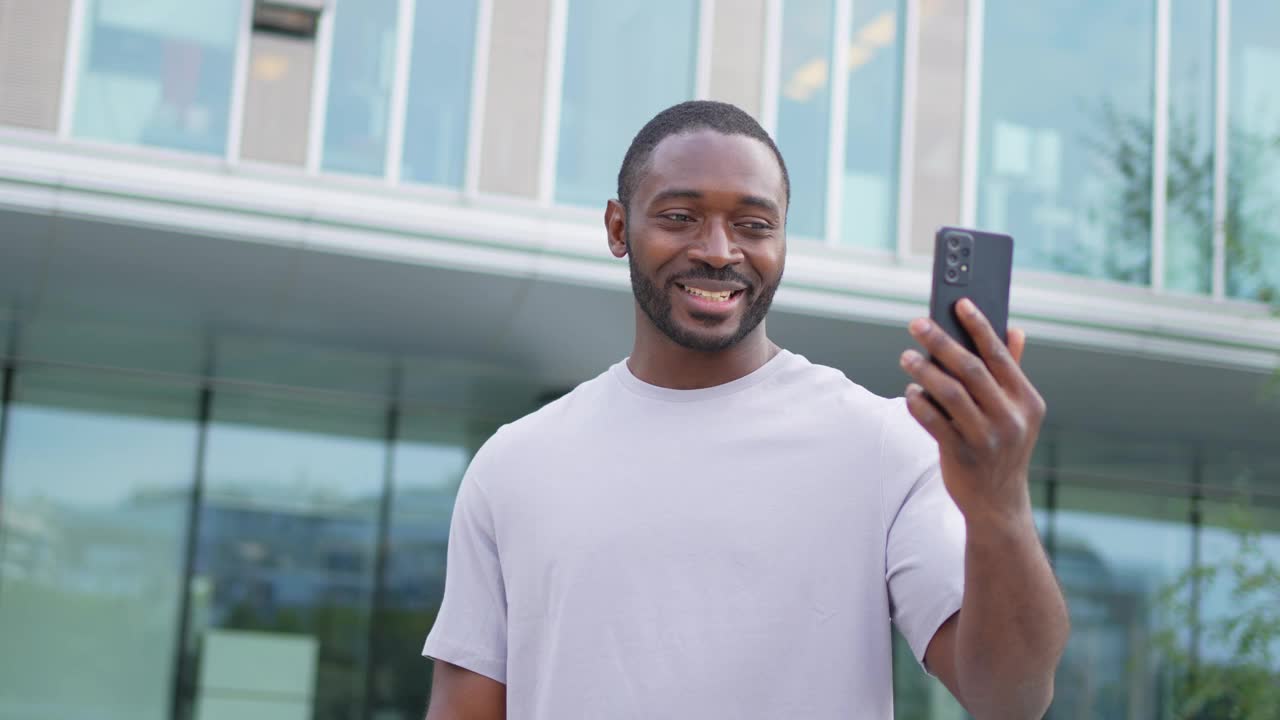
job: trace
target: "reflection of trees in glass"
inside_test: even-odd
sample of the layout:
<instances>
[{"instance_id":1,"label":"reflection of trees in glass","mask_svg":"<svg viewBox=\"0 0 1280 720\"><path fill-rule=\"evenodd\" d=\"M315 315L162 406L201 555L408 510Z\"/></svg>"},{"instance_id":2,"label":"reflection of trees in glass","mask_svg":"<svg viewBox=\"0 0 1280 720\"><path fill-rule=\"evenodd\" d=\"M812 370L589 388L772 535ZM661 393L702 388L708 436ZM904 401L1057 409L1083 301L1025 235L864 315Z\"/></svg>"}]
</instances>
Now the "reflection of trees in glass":
<instances>
[{"instance_id":1,"label":"reflection of trees in glass","mask_svg":"<svg viewBox=\"0 0 1280 720\"><path fill-rule=\"evenodd\" d=\"M1167 659L1176 679L1173 690L1175 717L1197 720L1275 720L1280 703L1280 659L1273 651L1280 643L1280 559L1268 556L1261 545L1262 533L1246 510L1237 507L1234 530L1240 540L1235 556L1215 565L1192 567L1162 591L1160 602L1166 628L1156 637L1156 646ZM1199 617L1199 609L1193 599L1197 590L1213 583L1228 583L1236 613L1226 618L1207 621ZM1206 640L1229 651L1230 661L1203 661L1193 649ZM1188 644L1188 634L1197 631L1203 642Z\"/></svg>"},{"instance_id":2,"label":"reflection of trees in glass","mask_svg":"<svg viewBox=\"0 0 1280 720\"><path fill-rule=\"evenodd\" d=\"M1275 263L1280 257L1273 248L1280 247L1280 222L1280 192L1271 181L1280 171L1280 134L1270 136L1234 127L1230 129L1225 236L1227 295L1280 304ZM1142 284L1147 281L1146 249L1150 244L1153 128L1150 119L1125 112L1106 102L1096 111L1095 134L1085 139L1085 145L1119 182L1104 218L1109 236L1113 238L1104 261L1108 277ZM1181 231L1199 239L1187 241L1198 249L1202 272L1207 273L1212 261L1214 163L1212 143L1202 136L1191 113L1172 113L1169 119L1166 192L1169 242Z\"/></svg>"}]
</instances>

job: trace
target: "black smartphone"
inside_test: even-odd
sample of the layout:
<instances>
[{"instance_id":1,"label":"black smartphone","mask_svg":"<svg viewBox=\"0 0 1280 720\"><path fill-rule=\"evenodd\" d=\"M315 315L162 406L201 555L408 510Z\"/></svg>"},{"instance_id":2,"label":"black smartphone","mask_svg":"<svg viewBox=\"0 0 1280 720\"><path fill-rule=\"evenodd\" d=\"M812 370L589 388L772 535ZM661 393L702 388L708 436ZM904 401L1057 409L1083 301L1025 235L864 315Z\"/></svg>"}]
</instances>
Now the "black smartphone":
<instances>
[{"instance_id":1,"label":"black smartphone","mask_svg":"<svg viewBox=\"0 0 1280 720\"><path fill-rule=\"evenodd\" d=\"M954 227L943 227L936 231L930 309L930 319L975 355L979 354L972 339L960 323L955 311L956 301L968 297L987 318L1003 342L1007 343L1007 327L1013 248L1013 239L1008 235Z\"/></svg>"}]
</instances>

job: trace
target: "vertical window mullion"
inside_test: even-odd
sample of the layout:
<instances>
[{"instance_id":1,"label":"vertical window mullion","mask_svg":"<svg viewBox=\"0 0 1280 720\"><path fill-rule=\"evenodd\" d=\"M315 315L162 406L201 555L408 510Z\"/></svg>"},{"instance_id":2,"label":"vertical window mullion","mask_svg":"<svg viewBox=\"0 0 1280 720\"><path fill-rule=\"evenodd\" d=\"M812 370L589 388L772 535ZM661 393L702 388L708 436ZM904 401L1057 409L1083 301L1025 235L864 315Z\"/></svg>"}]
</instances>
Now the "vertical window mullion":
<instances>
[{"instance_id":1,"label":"vertical window mullion","mask_svg":"<svg viewBox=\"0 0 1280 720\"><path fill-rule=\"evenodd\" d=\"M1228 187L1228 134L1229 51L1231 0L1217 0L1215 29L1214 140L1213 255L1212 297L1219 300L1225 298L1225 276Z\"/></svg>"},{"instance_id":2,"label":"vertical window mullion","mask_svg":"<svg viewBox=\"0 0 1280 720\"><path fill-rule=\"evenodd\" d=\"M1155 66L1152 162L1152 195L1150 283L1153 290L1160 292L1165 288L1165 255L1168 188L1167 173L1169 109L1171 10L1171 0L1156 0Z\"/></svg>"},{"instance_id":3,"label":"vertical window mullion","mask_svg":"<svg viewBox=\"0 0 1280 720\"><path fill-rule=\"evenodd\" d=\"M828 245L835 245L839 242L844 180L848 98L848 51L850 31L852 23L852 0L835 0L835 6L829 76L831 84L828 129L828 158L826 172L826 197L824 229L825 240Z\"/></svg>"}]
</instances>

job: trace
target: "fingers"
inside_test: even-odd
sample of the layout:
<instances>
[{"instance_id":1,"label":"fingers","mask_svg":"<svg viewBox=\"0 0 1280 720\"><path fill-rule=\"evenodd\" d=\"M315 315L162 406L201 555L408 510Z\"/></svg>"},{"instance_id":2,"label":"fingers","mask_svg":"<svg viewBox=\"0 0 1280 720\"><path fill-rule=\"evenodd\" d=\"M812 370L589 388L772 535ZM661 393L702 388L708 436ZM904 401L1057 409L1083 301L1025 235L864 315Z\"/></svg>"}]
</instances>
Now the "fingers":
<instances>
[{"instance_id":1,"label":"fingers","mask_svg":"<svg viewBox=\"0 0 1280 720\"><path fill-rule=\"evenodd\" d=\"M989 421L975 402L970 391L955 378L946 374L935 364L930 362L919 353L913 350L904 351L900 361L903 368L929 397L920 398L933 409L933 411L968 443L983 444L989 428ZM941 414L929 401L931 397L946 414Z\"/></svg>"},{"instance_id":2,"label":"fingers","mask_svg":"<svg viewBox=\"0 0 1280 720\"><path fill-rule=\"evenodd\" d=\"M955 447L961 444L959 434L951 422L926 396L920 385L911 382L906 389L905 396L908 409L910 413L934 438L942 447Z\"/></svg>"},{"instance_id":3,"label":"fingers","mask_svg":"<svg viewBox=\"0 0 1280 720\"><path fill-rule=\"evenodd\" d=\"M950 372L974 398L980 406L989 411L1001 409L1005 401L1003 392L982 360L970 352L930 321L921 319L912 322L909 327L911 334L933 358ZM934 389L917 378L930 394L936 396Z\"/></svg>"},{"instance_id":4,"label":"fingers","mask_svg":"<svg viewBox=\"0 0 1280 720\"><path fill-rule=\"evenodd\" d=\"M1012 389L1021 389L1025 383L1017 362L1006 343L1000 339L985 316L981 313L973 302L966 297L956 303L956 314L964 328L968 331L983 360L993 376L1002 386Z\"/></svg>"},{"instance_id":5,"label":"fingers","mask_svg":"<svg viewBox=\"0 0 1280 720\"><path fill-rule=\"evenodd\" d=\"M1008 345L1009 351L1017 365L1021 366L1022 357L1025 349L1026 337L1025 332L1017 328L1011 328L1008 332Z\"/></svg>"}]
</instances>

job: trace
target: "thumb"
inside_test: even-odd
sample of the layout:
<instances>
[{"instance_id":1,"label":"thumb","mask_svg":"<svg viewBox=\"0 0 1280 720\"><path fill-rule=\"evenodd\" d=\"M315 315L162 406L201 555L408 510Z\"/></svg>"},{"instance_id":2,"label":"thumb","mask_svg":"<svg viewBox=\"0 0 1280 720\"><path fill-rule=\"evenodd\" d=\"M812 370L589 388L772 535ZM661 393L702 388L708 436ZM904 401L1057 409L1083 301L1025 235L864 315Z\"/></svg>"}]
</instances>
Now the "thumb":
<instances>
[{"instance_id":1,"label":"thumb","mask_svg":"<svg viewBox=\"0 0 1280 720\"><path fill-rule=\"evenodd\" d=\"M1011 328L1008 333L1008 348L1016 363L1020 365L1025 348L1026 340L1026 336L1025 332L1017 328Z\"/></svg>"}]
</instances>

